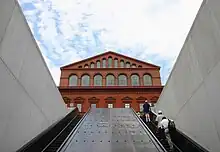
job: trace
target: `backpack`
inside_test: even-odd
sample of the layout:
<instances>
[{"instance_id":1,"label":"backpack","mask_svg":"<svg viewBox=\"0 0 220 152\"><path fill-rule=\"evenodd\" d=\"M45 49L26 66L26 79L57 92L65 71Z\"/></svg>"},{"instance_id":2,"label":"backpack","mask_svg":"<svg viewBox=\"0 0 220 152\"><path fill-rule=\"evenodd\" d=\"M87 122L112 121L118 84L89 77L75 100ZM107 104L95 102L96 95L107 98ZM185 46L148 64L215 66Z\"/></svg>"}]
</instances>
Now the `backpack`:
<instances>
[{"instance_id":1,"label":"backpack","mask_svg":"<svg viewBox=\"0 0 220 152\"><path fill-rule=\"evenodd\" d=\"M175 131L176 131L176 127L174 121L172 121L169 119L168 118L169 123L168 124L168 128L170 132Z\"/></svg>"}]
</instances>

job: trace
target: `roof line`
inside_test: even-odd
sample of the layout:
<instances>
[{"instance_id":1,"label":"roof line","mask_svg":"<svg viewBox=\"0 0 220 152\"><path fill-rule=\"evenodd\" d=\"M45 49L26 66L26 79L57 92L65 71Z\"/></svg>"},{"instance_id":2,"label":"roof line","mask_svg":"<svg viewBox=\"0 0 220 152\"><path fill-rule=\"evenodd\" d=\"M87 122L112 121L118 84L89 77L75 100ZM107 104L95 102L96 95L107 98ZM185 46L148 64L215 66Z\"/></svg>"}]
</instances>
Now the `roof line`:
<instances>
[{"instance_id":1,"label":"roof line","mask_svg":"<svg viewBox=\"0 0 220 152\"><path fill-rule=\"evenodd\" d=\"M161 67L150 63L139 60L131 57L120 54L112 51L108 51L88 58L75 62L61 67L60 69L63 69L76 64L84 62L88 60L90 60L104 55L110 53L120 56L125 57L123 58L128 58L128 59L140 62L146 64L153 66L156 68L160 68Z\"/></svg>"}]
</instances>

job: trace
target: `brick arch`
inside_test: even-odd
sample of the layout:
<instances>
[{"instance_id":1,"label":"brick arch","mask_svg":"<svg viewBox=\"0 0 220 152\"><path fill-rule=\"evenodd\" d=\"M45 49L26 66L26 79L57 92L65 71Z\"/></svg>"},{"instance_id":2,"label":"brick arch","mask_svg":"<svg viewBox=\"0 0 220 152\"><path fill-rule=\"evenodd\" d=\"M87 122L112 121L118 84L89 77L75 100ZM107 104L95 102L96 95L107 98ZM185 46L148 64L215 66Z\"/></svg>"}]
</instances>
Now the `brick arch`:
<instances>
[{"instance_id":1,"label":"brick arch","mask_svg":"<svg viewBox=\"0 0 220 152\"><path fill-rule=\"evenodd\" d=\"M151 83L145 86L152 86L153 84L153 78L151 73L144 73L142 76L143 86L145 81L144 80L144 76L147 75L151 78L150 79Z\"/></svg>"},{"instance_id":2,"label":"brick arch","mask_svg":"<svg viewBox=\"0 0 220 152\"><path fill-rule=\"evenodd\" d=\"M126 96L121 99L123 103L132 103L133 100L134 99L128 96Z\"/></svg>"},{"instance_id":3,"label":"brick arch","mask_svg":"<svg viewBox=\"0 0 220 152\"><path fill-rule=\"evenodd\" d=\"M148 75L152 77L152 74L148 72L144 72L146 73L143 73L142 78L144 75Z\"/></svg>"},{"instance_id":4,"label":"brick arch","mask_svg":"<svg viewBox=\"0 0 220 152\"><path fill-rule=\"evenodd\" d=\"M96 73L95 72L91 78L95 79L93 78L97 75L101 75L103 79L105 75L103 73L97 72Z\"/></svg>"},{"instance_id":5,"label":"brick arch","mask_svg":"<svg viewBox=\"0 0 220 152\"><path fill-rule=\"evenodd\" d=\"M106 73L105 75L105 79L108 75L113 75L115 79L116 77L114 73Z\"/></svg>"},{"instance_id":6,"label":"brick arch","mask_svg":"<svg viewBox=\"0 0 220 152\"><path fill-rule=\"evenodd\" d=\"M104 99L106 103L115 103L116 102L116 98L109 96L111 97L108 97Z\"/></svg>"},{"instance_id":7,"label":"brick arch","mask_svg":"<svg viewBox=\"0 0 220 152\"><path fill-rule=\"evenodd\" d=\"M144 103L146 99L147 101L148 99L146 97L140 96L136 98L136 101L139 103Z\"/></svg>"},{"instance_id":8,"label":"brick arch","mask_svg":"<svg viewBox=\"0 0 220 152\"><path fill-rule=\"evenodd\" d=\"M79 81L80 81L79 76L79 75L75 73L71 73L68 77L68 86L71 86L69 85L73 86L77 86ZM72 85L71 82L70 78L73 76L76 76L76 85Z\"/></svg>"},{"instance_id":9,"label":"brick arch","mask_svg":"<svg viewBox=\"0 0 220 152\"><path fill-rule=\"evenodd\" d=\"M92 61L91 60L89 68L91 68L92 63L93 64L95 69L95 63L96 62Z\"/></svg>"},{"instance_id":10,"label":"brick arch","mask_svg":"<svg viewBox=\"0 0 220 152\"><path fill-rule=\"evenodd\" d=\"M85 66L88 66L89 69L89 64L85 63L87 64L84 64L83 68L85 68Z\"/></svg>"},{"instance_id":11,"label":"brick arch","mask_svg":"<svg viewBox=\"0 0 220 152\"><path fill-rule=\"evenodd\" d=\"M76 75L79 79L79 74L75 73L71 73L70 75L69 73L68 80L71 76Z\"/></svg>"},{"instance_id":12,"label":"brick arch","mask_svg":"<svg viewBox=\"0 0 220 152\"><path fill-rule=\"evenodd\" d=\"M91 103L97 103L101 100L99 98L95 97L90 97L89 99L88 97L88 102Z\"/></svg>"},{"instance_id":13,"label":"brick arch","mask_svg":"<svg viewBox=\"0 0 220 152\"><path fill-rule=\"evenodd\" d=\"M87 73L82 73L79 78L81 78L85 75L88 75L90 78L91 80L91 74L90 74L86 72Z\"/></svg>"},{"instance_id":14,"label":"brick arch","mask_svg":"<svg viewBox=\"0 0 220 152\"><path fill-rule=\"evenodd\" d=\"M125 75L128 79L129 75L128 73L119 73L117 74L117 78L121 75Z\"/></svg>"}]
</instances>

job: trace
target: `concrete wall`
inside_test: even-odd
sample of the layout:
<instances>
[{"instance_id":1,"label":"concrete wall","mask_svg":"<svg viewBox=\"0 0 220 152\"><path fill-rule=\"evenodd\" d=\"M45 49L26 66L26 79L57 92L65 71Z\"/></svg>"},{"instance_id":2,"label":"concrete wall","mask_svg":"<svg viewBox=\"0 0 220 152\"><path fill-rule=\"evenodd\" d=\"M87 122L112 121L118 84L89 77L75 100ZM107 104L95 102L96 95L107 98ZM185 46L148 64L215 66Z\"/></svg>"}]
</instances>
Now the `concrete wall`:
<instances>
[{"instance_id":1,"label":"concrete wall","mask_svg":"<svg viewBox=\"0 0 220 152\"><path fill-rule=\"evenodd\" d=\"M215 152L220 151L220 85L220 21L220 0L205 0L203 3L185 42L176 63L160 97L157 105L157 109L162 109L166 115L175 120L177 124L177 127L187 135L209 150Z\"/></svg>"},{"instance_id":2,"label":"concrete wall","mask_svg":"<svg viewBox=\"0 0 220 152\"><path fill-rule=\"evenodd\" d=\"M52 78L36 43L32 35L20 8L16 0L1 0L0 3L0 152L10 152L18 149L56 121L64 117L67 113L67 109L66 109L61 96Z\"/></svg>"}]
</instances>

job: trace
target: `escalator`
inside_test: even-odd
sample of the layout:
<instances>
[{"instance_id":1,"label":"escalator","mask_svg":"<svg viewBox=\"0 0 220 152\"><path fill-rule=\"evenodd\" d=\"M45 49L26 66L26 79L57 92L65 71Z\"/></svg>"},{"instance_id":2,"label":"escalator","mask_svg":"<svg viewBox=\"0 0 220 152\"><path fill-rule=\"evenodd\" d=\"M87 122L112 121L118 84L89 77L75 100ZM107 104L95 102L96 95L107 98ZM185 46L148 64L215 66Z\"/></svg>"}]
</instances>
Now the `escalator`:
<instances>
[{"instance_id":1,"label":"escalator","mask_svg":"<svg viewBox=\"0 0 220 152\"><path fill-rule=\"evenodd\" d=\"M82 117L79 112L77 108L75 108L66 116L62 119L52 125L47 129L40 134L32 140L16 151L19 152L53 152L57 151L57 150L68 136L70 133L70 132L74 130L74 127L76 127L78 123L81 119Z\"/></svg>"},{"instance_id":2,"label":"escalator","mask_svg":"<svg viewBox=\"0 0 220 152\"><path fill-rule=\"evenodd\" d=\"M74 131L71 132L69 136L60 147L57 151L64 152L104 152L102 151L109 152L146 152L144 151L151 152L166 152L166 150L160 143L147 126L141 122L140 118L138 117L132 109L120 108L113 109L103 108L94 108L89 111L81 120L77 125Z\"/></svg>"},{"instance_id":3,"label":"escalator","mask_svg":"<svg viewBox=\"0 0 220 152\"><path fill-rule=\"evenodd\" d=\"M43 152L56 152L62 144L66 138L67 138L71 131L73 131L74 128L81 118L82 117L78 115L73 119L72 119L70 123L54 138L42 151Z\"/></svg>"},{"instance_id":4,"label":"escalator","mask_svg":"<svg viewBox=\"0 0 220 152\"><path fill-rule=\"evenodd\" d=\"M177 152L207 152L209 151L205 149L199 145L191 139L185 135L179 130L177 128L176 132L171 133L171 136L174 147L174 151ZM153 112L150 113L151 122L146 123L145 118L143 117L141 117L143 123L147 124L148 128L153 132L155 136L157 136L156 132L157 128L155 123L154 121L156 118L156 114ZM166 140L161 140L158 138L162 145L168 150L169 148L169 146Z\"/></svg>"},{"instance_id":5,"label":"escalator","mask_svg":"<svg viewBox=\"0 0 220 152\"><path fill-rule=\"evenodd\" d=\"M106 108L91 108L82 118L77 109L73 110L71 113L61 120L37 137L32 141L17 151L20 152L57 152L55 151L64 152L104 152L102 151L109 152L135 152L167 152L168 148L167 145L157 139L155 135L155 126L151 124L146 125L136 114L133 109L121 108L112 109ZM182 152L176 150L176 152Z\"/></svg>"}]
</instances>

